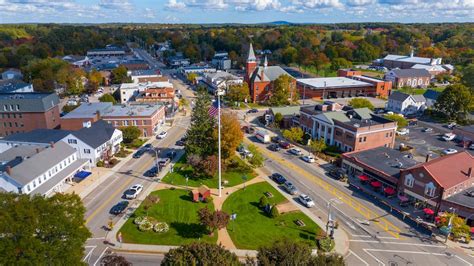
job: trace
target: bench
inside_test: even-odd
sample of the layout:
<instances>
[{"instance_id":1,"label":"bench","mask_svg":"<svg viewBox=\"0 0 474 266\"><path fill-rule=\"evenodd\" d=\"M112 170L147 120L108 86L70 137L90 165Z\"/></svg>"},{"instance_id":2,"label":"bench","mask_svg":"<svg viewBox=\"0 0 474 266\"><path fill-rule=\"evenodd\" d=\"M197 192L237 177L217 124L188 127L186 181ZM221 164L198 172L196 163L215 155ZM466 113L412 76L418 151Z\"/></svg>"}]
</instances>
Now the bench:
<instances>
[{"instance_id":1,"label":"bench","mask_svg":"<svg viewBox=\"0 0 474 266\"><path fill-rule=\"evenodd\" d=\"M295 221L295 224L301 227L303 227L307 225L301 220L299 219Z\"/></svg>"},{"instance_id":2,"label":"bench","mask_svg":"<svg viewBox=\"0 0 474 266\"><path fill-rule=\"evenodd\" d=\"M273 196L274 195L270 192L264 192L264 195L268 198L272 198Z\"/></svg>"}]
</instances>

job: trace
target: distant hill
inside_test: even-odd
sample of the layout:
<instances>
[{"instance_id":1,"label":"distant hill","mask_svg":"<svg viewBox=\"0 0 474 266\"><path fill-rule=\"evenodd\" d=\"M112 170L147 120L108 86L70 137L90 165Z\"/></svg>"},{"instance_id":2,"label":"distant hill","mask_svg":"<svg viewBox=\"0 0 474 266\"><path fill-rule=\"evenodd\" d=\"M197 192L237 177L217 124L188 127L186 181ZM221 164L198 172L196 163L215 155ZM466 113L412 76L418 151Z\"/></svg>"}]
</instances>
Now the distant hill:
<instances>
[{"instance_id":1,"label":"distant hill","mask_svg":"<svg viewBox=\"0 0 474 266\"><path fill-rule=\"evenodd\" d=\"M274 22L263 23L261 24L277 25L291 25L296 24L291 22L285 21L272 21Z\"/></svg>"}]
</instances>

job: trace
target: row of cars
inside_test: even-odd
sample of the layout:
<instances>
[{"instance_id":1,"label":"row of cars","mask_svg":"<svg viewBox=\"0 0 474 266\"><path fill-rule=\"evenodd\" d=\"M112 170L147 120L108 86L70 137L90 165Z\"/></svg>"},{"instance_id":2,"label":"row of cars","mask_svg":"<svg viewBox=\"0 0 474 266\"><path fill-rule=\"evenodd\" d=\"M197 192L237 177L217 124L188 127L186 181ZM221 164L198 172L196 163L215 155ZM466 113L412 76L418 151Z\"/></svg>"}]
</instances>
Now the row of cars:
<instances>
[{"instance_id":1,"label":"row of cars","mask_svg":"<svg viewBox=\"0 0 474 266\"><path fill-rule=\"evenodd\" d=\"M117 215L118 215L124 212L125 210L129 205L129 201L126 201L136 199L143 189L143 185L139 184L135 184L124 192L123 194L123 198L127 200L121 201L114 205L110 210L110 214Z\"/></svg>"},{"instance_id":2,"label":"row of cars","mask_svg":"<svg viewBox=\"0 0 474 266\"><path fill-rule=\"evenodd\" d=\"M278 184L283 186L284 190L291 195L296 195L299 193L296 187L282 175L278 173L274 173L269 177ZM298 197L299 202L308 208L315 206L314 202L308 195L304 194L299 194Z\"/></svg>"},{"instance_id":3,"label":"row of cars","mask_svg":"<svg viewBox=\"0 0 474 266\"><path fill-rule=\"evenodd\" d=\"M315 159L312 155L308 154L309 155L303 155L303 152L298 148L294 147L289 143L283 140L279 137L275 136L270 139L274 143L269 144L267 148L272 151L281 151L279 150L284 149L288 150L288 153L298 156L304 161L308 163L314 163Z\"/></svg>"}]
</instances>

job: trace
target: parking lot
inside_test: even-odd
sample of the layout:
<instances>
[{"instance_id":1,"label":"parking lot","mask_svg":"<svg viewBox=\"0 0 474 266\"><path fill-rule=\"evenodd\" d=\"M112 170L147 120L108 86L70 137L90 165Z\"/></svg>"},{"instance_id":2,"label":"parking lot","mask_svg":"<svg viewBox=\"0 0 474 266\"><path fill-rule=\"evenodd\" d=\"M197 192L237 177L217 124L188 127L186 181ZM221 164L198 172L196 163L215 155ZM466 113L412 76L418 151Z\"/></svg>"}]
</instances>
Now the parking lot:
<instances>
[{"instance_id":1,"label":"parking lot","mask_svg":"<svg viewBox=\"0 0 474 266\"><path fill-rule=\"evenodd\" d=\"M434 127L432 132L423 132L424 126L418 125L406 127L411 131L407 135L403 136L397 136L395 143L395 148L398 148L402 143L415 149L415 155L418 155L424 157L428 154L432 154L432 158L438 157L443 154L443 150L450 149L454 149L458 151L466 150L473 154L474 154L474 151L467 148L462 147L460 143L456 141L446 141L441 138L445 132L443 132Z\"/></svg>"}]
</instances>

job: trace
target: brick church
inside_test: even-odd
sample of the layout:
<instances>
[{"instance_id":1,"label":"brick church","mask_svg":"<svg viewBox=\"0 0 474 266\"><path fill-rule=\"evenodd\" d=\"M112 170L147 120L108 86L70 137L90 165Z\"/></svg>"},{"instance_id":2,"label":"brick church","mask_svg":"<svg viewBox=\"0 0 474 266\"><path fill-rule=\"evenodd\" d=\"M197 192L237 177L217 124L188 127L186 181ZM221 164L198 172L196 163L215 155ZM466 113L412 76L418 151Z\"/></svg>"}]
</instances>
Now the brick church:
<instances>
[{"instance_id":1,"label":"brick church","mask_svg":"<svg viewBox=\"0 0 474 266\"><path fill-rule=\"evenodd\" d=\"M250 97L252 102L265 102L270 98L273 81L282 75L287 75L291 77L292 76L279 66L268 66L268 62L266 56L264 60L263 66L259 66L253 48L252 44L250 42L249 50L246 63L246 69L245 80L248 84L250 92ZM296 81L297 80L293 79L290 88L290 98L292 93L296 93Z\"/></svg>"}]
</instances>

